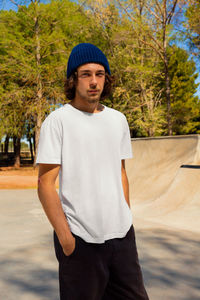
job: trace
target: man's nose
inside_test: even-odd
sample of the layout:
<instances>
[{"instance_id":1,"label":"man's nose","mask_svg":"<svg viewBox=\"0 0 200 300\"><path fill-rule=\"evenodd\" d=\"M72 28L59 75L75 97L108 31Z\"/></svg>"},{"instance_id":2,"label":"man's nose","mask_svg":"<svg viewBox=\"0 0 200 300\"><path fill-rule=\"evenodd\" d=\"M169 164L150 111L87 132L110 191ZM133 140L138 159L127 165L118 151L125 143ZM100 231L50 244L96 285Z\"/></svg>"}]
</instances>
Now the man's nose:
<instances>
[{"instance_id":1,"label":"man's nose","mask_svg":"<svg viewBox=\"0 0 200 300\"><path fill-rule=\"evenodd\" d=\"M95 74L93 75L92 75L91 79L90 84L95 85L97 84L97 79Z\"/></svg>"}]
</instances>

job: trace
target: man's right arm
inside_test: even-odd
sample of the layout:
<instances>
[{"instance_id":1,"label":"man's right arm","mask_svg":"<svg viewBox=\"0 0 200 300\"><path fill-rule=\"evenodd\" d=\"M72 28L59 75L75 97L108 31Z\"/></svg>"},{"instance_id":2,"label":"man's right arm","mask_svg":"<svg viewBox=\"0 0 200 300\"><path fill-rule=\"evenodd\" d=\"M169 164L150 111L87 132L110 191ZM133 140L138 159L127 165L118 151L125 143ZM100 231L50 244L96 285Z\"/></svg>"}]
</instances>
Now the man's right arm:
<instances>
[{"instance_id":1,"label":"man's right arm","mask_svg":"<svg viewBox=\"0 0 200 300\"><path fill-rule=\"evenodd\" d=\"M64 252L66 255L70 255L74 251L75 247L75 239L71 232L59 198L59 196L56 190L56 184L55 186L56 179L59 173L60 165L52 164L39 164L38 187L38 196L45 212L57 235Z\"/></svg>"}]
</instances>

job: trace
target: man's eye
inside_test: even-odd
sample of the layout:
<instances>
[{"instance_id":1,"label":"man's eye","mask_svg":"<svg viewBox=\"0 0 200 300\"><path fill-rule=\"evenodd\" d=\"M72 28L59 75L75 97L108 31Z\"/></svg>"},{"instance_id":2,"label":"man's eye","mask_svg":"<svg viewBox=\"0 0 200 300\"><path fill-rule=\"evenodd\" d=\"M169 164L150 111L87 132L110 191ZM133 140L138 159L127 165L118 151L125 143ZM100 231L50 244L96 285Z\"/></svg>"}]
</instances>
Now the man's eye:
<instances>
[{"instance_id":1,"label":"man's eye","mask_svg":"<svg viewBox=\"0 0 200 300\"><path fill-rule=\"evenodd\" d=\"M87 77L91 74L87 73L83 73L82 72L81 77Z\"/></svg>"},{"instance_id":2,"label":"man's eye","mask_svg":"<svg viewBox=\"0 0 200 300\"><path fill-rule=\"evenodd\" d=\"M104 73L98 73L97 76L102 77L104 76Z\"/></svg>"}]
</instances>

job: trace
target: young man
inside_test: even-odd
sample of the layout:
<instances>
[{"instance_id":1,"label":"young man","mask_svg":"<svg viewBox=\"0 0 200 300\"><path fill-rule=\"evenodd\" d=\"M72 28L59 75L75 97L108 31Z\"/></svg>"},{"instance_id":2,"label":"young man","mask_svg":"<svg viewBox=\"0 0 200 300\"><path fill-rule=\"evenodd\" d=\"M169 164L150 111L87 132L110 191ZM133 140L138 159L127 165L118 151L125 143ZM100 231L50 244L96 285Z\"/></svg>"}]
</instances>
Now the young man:
<instances>
[{"instance_id":1,"label":"young man","mask_svg":"<svg viewBox=\"0 0 200 300\"><path fill-rule=\"evenodd\" d=\"M51 113L42 124L36 164L39 164L38 195L46 214L54 229L54 240L55 250L59 265L60 300L147 300L148 297L144 287L143 280L138 258L129 200L129 189L125 166L125 159L132 158L132 152L129 128L125 115L118 111L101 104L100 100L106 97L111 90L111 75L108 61L100 49L90 43L82 43L73 48L68 61L65 89L66 95L71 102ZM59 196L56 191L55 182L59 172Z\"/></svg>"}]
</instances>

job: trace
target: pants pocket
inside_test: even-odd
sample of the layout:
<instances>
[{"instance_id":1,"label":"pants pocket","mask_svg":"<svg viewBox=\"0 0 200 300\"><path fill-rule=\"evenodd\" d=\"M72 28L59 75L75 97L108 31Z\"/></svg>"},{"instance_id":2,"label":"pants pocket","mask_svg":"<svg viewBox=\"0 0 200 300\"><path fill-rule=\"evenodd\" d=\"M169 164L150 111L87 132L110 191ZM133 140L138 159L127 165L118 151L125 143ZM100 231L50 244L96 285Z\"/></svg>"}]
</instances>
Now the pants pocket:
<instances>
[{"instance_id":1,"label":"pants pocket","mask_svg":"<svg viewBox=\"0 0 200 300\"><path fill-rule=\"evenodd\" d=\"M76 255L77 252L79 247L79 240L77 236L74 236L75 240L75 247L73 251L70 255L65 255L63 251L63 254L68 258L70 258Z\"/></svg>"},{"instance_id":2,"label":"pants pocket","mask_svg":"<svg viewBox=\"0 0 200 300\"><path fill-rule=\"evenodd\" d=\"M73 234L73 235L75 239L75 247L73 251L70 255L65 255L65 253L64 253L61 245L55 231L53 232L54 244L54 245L56 257L59 262L70 258L75 256L78 251L79 245L79 238Z\"/></svg>"}]
</instances>

